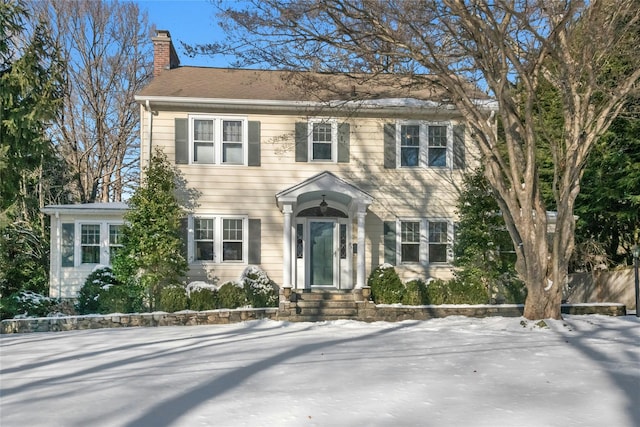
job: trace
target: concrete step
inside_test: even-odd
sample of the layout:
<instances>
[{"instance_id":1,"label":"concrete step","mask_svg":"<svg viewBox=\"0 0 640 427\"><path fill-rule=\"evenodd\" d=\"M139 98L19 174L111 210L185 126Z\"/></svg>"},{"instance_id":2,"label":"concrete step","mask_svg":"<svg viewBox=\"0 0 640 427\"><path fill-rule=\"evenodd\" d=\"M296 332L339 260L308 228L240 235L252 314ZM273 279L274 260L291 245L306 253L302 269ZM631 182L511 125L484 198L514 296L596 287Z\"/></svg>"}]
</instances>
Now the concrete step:
<instances>
[{"instance_id":1,"label":"concrete step","mask_svg":"<svg viewBox=\"0 0 640 427\"><path fill-rule=\"evenodd\" d=\"M312 308L356 308L357 304L353 300L349 301L337 300L313 300L311 301L303 300L297 302L297 306L303 308L307 307Z\"/></svg>"},{"instance_id":2,"label":"concrete step","mask_svg":"<svg viewBox=\"0 0 640 427\"><path fill-rule=\"evenodd\" d=\"M330 316L334 316L339 317L344 316L348 317L357 315L357 308L316 308L308 307L306 308L301 308L298 314L299 315Z\"/></svg>"},{"instance_id":3,"label":"concrete step","mask_svg":"<svg viewBox=\"0 0 640 427\"><path fill-rule=\"evenodd\" d=\"M309 322L328 321L343 320L347 320L356 319L356 317L344 316L338 316L316 315L298 315L292 316L286 320L293 322Z\"/></svg>"},{"instance_id":4,"label":"concrete step","mask_svg":"<svg viewBox=\"0 0 640 427\"><path fill-rule=\"evenodd\" d=\"M354 297L351 291L345 292L336 291L330 292L327 291L323 292L304 292L296 294L299 301L316 301L320 300L341 301L354 301Z\"/></svg>"}]
</instances>

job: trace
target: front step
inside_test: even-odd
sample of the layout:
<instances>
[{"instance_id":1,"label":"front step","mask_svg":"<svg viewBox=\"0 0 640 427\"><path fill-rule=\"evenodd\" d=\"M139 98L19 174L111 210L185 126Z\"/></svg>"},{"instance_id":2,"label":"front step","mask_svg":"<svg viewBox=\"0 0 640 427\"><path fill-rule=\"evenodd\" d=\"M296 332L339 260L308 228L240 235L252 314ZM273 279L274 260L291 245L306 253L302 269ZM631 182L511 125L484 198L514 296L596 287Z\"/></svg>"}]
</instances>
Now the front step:
<instances>
[{"instance_id":1,"label":"front step","mask_svg":"<svg viewBox=\"0 0 640 427\"><path fill-rule=\"evenodd\" d=\"M351 291L312 291L310 292L297 292L291 297L292 305L292 314L288 319L292 321L323 321L345 319L356 319L358 314L357 305L355 301L354 296Z\"/></svg>"}]
</instances>

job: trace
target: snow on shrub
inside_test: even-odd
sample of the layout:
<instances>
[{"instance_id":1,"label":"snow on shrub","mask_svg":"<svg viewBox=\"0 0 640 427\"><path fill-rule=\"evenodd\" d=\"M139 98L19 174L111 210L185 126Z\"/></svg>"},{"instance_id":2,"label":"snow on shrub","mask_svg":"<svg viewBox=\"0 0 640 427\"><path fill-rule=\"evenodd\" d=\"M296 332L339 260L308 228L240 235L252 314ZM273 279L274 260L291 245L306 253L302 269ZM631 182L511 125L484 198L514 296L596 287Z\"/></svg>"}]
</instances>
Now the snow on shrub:
<instances>
[{"instance_id":1,"label":"snow on shrub","mask_svg":"<svg viewBox=\"0 0 640 427\"><path fill-rule=\"evenodd\" d=\"M275 284L262 269L256 266L248 266L242 274L240 279L243 284L247 295L247 299L250 305L255 308L260 307L275 307L278 303L278 292Z\"/></svg>"},{"instance_id":2,"label":"snow on shrub","mask_svg":"<svg viewBox=\"0 0 640 427\"><path fill-rule=\"evenodd\" d=\"M405 288L393 266L387 263L385 263L378 266L370 275L367 283L370 288L373 301L378 304L394 304L401 303L405 292Z\"/></svg>"},{"instance_id":3,"label":"snow on shrub","mask_svg":"<svg viewBox=\"0 0 640 427\"><path fill-rule=\"evenodd\" d=\"M186 288L187 295L189 300L189 308L192 310L199 311L215 309L218 303L218 287L203 281L195 281L189 283Z\"/></svg>"},{"instance_id":4,"label":"snow on shrub","mask_svg":"<svg viewBox=\"0 0 640 427\"><path fill-rule=\"evenodd\" d=\"M218 306L221 308L228 308L233 309L245 306L247 305L246 293L241 282L230 281L223 284L218 291Z\"/></svg>"}]
</instances>

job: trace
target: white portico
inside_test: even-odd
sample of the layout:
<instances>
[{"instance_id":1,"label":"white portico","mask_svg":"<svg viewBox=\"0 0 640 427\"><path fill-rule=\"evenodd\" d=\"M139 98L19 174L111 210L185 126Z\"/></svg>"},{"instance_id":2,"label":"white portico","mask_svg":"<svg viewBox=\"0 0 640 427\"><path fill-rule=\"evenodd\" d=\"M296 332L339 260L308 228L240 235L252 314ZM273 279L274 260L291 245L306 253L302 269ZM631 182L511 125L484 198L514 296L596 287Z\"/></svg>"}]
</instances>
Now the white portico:
<instances>
[{"instance_id":1,"label":"white portico","mask_svg":"<svg viewBox=\"0 0 640 427\"><path fill-rule=\"evenodd\" d=\"M283 287L304 290L339 289L343 290L364 287L366 282L365 271L365 218L368 206L372 203L373 199L370 195L344 180L329 172L325 171L276 194L276 202L284 217L283 240ZM355 281L353 257L356 254L355 271Z\"/></svg>"}]
</instances>

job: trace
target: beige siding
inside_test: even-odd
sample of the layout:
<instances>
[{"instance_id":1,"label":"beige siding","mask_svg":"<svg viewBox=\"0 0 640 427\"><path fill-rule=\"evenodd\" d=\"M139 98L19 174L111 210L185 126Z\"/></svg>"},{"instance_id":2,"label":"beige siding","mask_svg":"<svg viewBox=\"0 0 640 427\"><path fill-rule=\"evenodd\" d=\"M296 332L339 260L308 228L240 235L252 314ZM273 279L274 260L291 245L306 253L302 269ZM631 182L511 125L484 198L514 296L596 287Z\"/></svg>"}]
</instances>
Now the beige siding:
<instances>
[{"instance_id":1,"label":"beige siding","mask_svg":"<svg viewBox=\"0 0 640 427\"><path fill-rule=\"evenodd\" d=\"M236 214L261 219L262 266L276 283L282 282L282 250L283 216L276 205L275 194L323 171L329 171L371 195L375 199L366 218L367 244L367 276L373 267L383 262L382 222L402 217L453 218L462 172L448 169L384 169L383 125L396 120L350 117L350 163L303 163L295 161L294 129L296 121L306 121L308 117L285 115L248 115L248 120L261 122L261 167L198 165L177 165L190 187L201 192L194 214ZM153 118L153 146L162 148L172 162L175 158L174 137L174 118L189 118L189 113L160 111ZM204 280L213 276L220 282L237 279L246 265L223 264L202 265L192 264L189 280ZM432 276L446 277L451 275L451 266L417 268L413 266L400 268L405 278ZM143 110L141 131L143 160L148 152L148 113ZM466 156L468 164L473 157L468 143ZM201 113L215 115L215 111ZM469 140L468 129L465 136ZM439 116L438 120L448 119Z\"/></svg>"}]
</instances>

